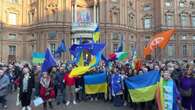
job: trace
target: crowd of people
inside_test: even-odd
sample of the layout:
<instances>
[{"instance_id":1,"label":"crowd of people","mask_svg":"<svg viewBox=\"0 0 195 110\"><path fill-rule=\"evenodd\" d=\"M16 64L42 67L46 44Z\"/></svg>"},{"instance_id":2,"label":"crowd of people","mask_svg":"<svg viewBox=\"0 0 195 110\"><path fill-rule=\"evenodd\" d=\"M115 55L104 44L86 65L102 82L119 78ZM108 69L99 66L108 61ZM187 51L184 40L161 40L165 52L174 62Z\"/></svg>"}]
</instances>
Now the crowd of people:
<instances>
[{"instance_id":1,"label":"crowd of people","mask_svg":"<svg viewBox=\"0 0 195 110\"><path fill-rule=\"evenodd\" d=\"M108 92L109 93L105 94L101 93L90 95L85 94L85 90L83 75L75 78L69 77L70 71L77 65L67 64L63 64L53 67L46 72L41 73L41 66L39 65L30 66L29 64L0 64L0 103L4 109L8 108L6 96L14 92L18 92L18 98L19 104L22 108L22 110L31 110L31 102L37 97L41 97L44 101L43 106L43 110L52 109L54 105L57 106L64 103L67 107L71 104L76 104L82 101L94 101L101 100L107 102L112 102L114 106L120 107L121 106L128 106L134 110L158 110L157 105L155 100L147 102L139 103L133 103L129 94L128 89L124 81L126 78L136 76L154 70L160 70L161 76L164 80L174 80L176 87L178 91L177 99L177 103L179 108L178 110L195 110L195 72L194 63L185 61L180 62L176 61L163 61L165 62L151 60L153 61L143 61L141 66L137 68L133 67L130 62L121 63L113 61L110 67L106 66L102 61L99 66L91 70L88 74L92 73L95 74L99 72L107 72Z\"/></svg>"}]
</instances>

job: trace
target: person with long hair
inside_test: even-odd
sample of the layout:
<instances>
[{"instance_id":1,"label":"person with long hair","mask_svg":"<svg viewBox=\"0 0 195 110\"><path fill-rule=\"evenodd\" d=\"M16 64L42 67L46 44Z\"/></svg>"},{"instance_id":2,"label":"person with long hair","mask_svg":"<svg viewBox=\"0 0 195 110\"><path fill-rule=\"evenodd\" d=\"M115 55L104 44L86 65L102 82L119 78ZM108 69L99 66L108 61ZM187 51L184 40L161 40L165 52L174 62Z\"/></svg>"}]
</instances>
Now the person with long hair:
<instances>
[{"instance_id":1,"label":"person with long hair","mask_svg":"<svg viewBox=\"0 0 195 110\"><path fill-rule=\"evenodd\" d=\"M49 74L46 72L44 72L43 75L40 80L40 96L44 101L43 106L43 110L47 110L47 103L49 103L49 107L52 109L53 108L52 103L52 99L56 98L55 97L55 94L53 81Z\"/></svg>"}]
</instances>

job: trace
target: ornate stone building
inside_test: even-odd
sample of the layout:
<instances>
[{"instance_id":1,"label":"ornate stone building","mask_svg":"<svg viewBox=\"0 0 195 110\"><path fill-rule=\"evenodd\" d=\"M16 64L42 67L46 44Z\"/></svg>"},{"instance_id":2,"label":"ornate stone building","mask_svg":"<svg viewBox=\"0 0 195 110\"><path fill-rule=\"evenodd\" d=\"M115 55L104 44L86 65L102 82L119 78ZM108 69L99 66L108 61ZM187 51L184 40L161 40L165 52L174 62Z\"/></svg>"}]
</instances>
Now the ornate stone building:
<instances>
[{"instance_id":1,"label":"ornate stone building","mask_svg":"<svg viewBox=\"0 0 195 110\"><path fill-rule=\"evenodd\" d=\"M174 58L180 59L187 58L191 59L195 57L195 0L0 0L0 61L6 62L10 59L15 59L18 61L30 61L32 52L43 52L49 46L53 52L57 47L61 39L65 39L67 48L68 48L74 43L78 43L81 35L83 41L92 39L92 34L97 26L100 25L101 38L101 42L107 43L106 44L105 54L107 55L116 49L122 36L124 37L124 50L130 52L135 47L140 57L143 57L143 49L153 34L157 33L157 32L171 28L177 28L177 33L171 40L167 48L162 50L158 49L153 53L153 56L161 59ZM67 51L63 57L67 59L71 57Z\"/></svg>"}]
</instances>

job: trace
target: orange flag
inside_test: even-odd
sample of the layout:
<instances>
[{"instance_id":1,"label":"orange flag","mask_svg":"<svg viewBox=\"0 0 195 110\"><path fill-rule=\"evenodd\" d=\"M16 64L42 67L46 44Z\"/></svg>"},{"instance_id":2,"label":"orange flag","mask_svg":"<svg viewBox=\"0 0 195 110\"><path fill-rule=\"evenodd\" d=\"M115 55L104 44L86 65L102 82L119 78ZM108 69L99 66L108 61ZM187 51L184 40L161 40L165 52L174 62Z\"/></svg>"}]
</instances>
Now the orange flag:
<instances>
[{"instance_id":1,"label":"orange flag","mask_svg":"<svg viewBox=\"0 0 195 110\"><path fill-rule=\"evenodd\" d=\"M148 46L144 48L144 57L147 57L145 56L150 55L155 48L159 47L162 48L160 49L165 48L173 34L175 34L176 30L177 29L172 29L165 31L155 34L153 39L146 45Z\"/></svg>"}]
</instances>

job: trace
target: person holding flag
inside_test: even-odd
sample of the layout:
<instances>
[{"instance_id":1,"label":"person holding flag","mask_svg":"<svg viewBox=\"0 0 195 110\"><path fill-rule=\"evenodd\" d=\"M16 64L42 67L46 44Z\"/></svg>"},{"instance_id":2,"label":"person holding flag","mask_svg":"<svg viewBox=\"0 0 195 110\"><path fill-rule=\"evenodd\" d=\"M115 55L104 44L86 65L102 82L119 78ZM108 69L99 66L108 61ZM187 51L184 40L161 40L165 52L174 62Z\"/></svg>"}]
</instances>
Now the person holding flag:
<instances>
[{"instance_id":1,"label":"person holding flag","mask_svg":"<svg viewBox=\"0 0 195 110\"><path fill-rule=\"evenodd\" d=\"M71 99L73 102L73 104L77 104L76 101L75 85L75 81L76 82L74 77L72 77L71 78L70 73L72 69L71 65L70 67L69 65L67 72L64 76L64 77L63 81L66 87L66 98L67 96L66 101L66 106L69 106L70 104Z\"/></svg>"},{"instance_id":2,"label":"person holding flag","mask_svg":"<svg viewBox=\"0 0 195 110\"><path fill-rule=\"evenodd\" d=\"M156 99L158 106L159 110L180 110L182 109L181 104L181 97L177 87L174 81L171 77L170 71L167 67L166 70L162 71L162 78L161 78L158 86L157 87Z\"/></svg>"}]
</instances>

